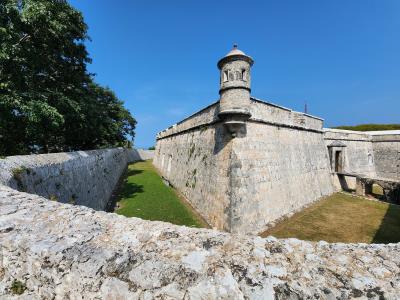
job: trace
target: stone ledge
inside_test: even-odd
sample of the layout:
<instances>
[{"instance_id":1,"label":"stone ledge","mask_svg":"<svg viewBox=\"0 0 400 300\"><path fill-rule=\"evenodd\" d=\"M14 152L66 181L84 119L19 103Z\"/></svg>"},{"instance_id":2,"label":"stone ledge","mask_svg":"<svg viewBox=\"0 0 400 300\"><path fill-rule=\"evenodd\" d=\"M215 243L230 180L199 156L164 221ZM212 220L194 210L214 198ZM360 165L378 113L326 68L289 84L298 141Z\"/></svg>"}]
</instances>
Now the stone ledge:
<instances>
[{"instance_id":1,"label":"stone ledge","mask_svg":"<svg viewBox=\"0 0 400 300\"><path fill-rule=\"evenodd\" d=\"M12 282L19 281L27 288L22 295L25 299L55 298L90 299L150 299L158 297L162 299L315 299L346 299L354 297L395 299L400 290L400 244L381 245L312 243L294 239L278 240L272 237L265 238L234 235L206 229L194 229L161 222L153 222L96 211L82 206L74 206L50 201L35 195L20 192L0 185L0 297L11 297Z\"/></svg>"}]
</instances>

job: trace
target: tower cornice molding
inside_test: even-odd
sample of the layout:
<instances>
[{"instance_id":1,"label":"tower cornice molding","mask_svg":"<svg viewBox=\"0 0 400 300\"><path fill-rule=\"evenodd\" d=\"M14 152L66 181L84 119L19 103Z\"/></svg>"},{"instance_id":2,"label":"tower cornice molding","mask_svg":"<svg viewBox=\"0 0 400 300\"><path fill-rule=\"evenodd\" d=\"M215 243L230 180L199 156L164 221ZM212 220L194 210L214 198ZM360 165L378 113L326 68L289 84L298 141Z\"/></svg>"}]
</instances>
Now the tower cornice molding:
<instances>
[{"instance_id":1,"label":"tower cornice molding","mask_svg":"<svg viewBox=\"0 0 400 300\"><path fill-rule=\"evenodd\" d=\"M232 55L226 56L219 60L217 64L218 68L221 70L224 64L234 61L245 61L249 63L251 67L254 63L254 61L250 56L239 54L235 54L237 55Z\"/></svg>"}]
</instances>

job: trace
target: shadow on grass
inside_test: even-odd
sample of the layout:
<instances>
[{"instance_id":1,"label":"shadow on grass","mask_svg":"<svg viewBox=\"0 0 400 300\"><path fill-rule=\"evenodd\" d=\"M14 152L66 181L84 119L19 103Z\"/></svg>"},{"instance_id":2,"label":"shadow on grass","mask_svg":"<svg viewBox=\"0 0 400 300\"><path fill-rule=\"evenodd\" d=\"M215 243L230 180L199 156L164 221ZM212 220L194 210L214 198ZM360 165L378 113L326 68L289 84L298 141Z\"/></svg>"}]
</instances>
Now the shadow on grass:
<instances>
[{"instance_id":1,"label":"shadow on grass","mask_svg":"<svg viewBox=\"0 0 400 300\"><path fill-rule=\"evenodd\" d=\"M338 179L341 186L341 189L344 191L351 193L355 192L355 189L351 189L348 185L347 181L345 176L341 174L338 174Z\"/></svg>"},{"instance_id":2,"label":"shadow on grass","mask_svg":"<svg viewBox=\"0 0 400 300\"><path fill-rule=\"evenodd\" d=\"M128 168L121 176L119 181L112 195L110 200L107 205L105 211L110 212L114 212L117 207L117 203L121 201L124 198L133 198L136 194L144 192L143 186L128 181L128 177L143 173L143 170L137 170Z\"/></svg>"},{"instance_id":3,"label":"shadow on grass","mask_svg":"<svg viewBox=\"0 0 400 300\"><path fill-rule=\"evenodd\" d=\"M400 206L394 205L389 205L388 209L384 217L380 226L373 239L372 243L385 243L383 244L392 243L396 243L400 242Z\"/></svg>"},{"instance_id":4,"label":"shadow on grass","mask_svg":"<svg viewBox=\"0 0 400 300\"><path fill-rule=\"evenodd\" d=\"M126 169L128 170L122 175L125 177L133 176L139 174L143 173L143 170L130 169ZM126 180L127 179L123 180L126 181Z\"/></svg>"},{"instance_id":5,"label":"shadow on grass","mask_svg":"<svg viewBox=\"0 0 400 300\"><path fill-rule=\"evenodd\" d=\"M136 194L144 192L143 185L139 185L135 183L129 182L127 181L129 180L124 180L123 184L123 188L121 190L119 194L119 197L122 201L124 197L125 198L131 198L135 197Z\"/></svg>"}]
</instances>

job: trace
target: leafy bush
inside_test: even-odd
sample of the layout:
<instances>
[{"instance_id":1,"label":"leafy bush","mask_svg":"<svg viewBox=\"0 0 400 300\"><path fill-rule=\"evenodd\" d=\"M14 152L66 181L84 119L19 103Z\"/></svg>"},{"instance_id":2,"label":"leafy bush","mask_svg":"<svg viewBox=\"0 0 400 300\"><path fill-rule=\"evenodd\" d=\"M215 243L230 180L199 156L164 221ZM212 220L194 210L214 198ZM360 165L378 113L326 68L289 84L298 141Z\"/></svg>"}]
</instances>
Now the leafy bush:
<instances>
[{"instance_id":1,"label":"leafy bush","mask_svg":"<svg viewBox=\"0 0 400 300\"><path fill-rule=\"evenodd\" d=\"M11 292L16 295L22 295L26 289L26 285L20 281L16 280L14 280L11 286Z\"/></svg>"},{"instance_id":2,"label":"leafy bush","mask_svg":"<svg viewBox=\"0 0 400 300\"><path fill-rule=\"evenodd\" d=\"M374 131L393 130L400 130L400 124L359 124L361 125L349 126L338 126L333 128L338 129L340 129L358 131Z\"/></svg>"}]
</instances>

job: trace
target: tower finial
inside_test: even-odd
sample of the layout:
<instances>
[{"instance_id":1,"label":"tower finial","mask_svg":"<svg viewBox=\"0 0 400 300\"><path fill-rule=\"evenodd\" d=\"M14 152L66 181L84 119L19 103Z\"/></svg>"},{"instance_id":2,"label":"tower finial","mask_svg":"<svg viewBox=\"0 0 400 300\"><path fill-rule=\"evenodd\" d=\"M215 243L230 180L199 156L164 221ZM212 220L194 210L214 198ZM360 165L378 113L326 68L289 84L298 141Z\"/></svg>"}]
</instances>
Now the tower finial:
<instances>
[{"instance_id":1,"label":"tower finial","mask_svg":"<svg viewBox=\"0 0 400 300\"><path fill-rule=\"evenodd\" d=\"M234 43L233 46L234 49L237 49L238 48L238 44L236 43Z\"/></svg>"}]
</instances>

